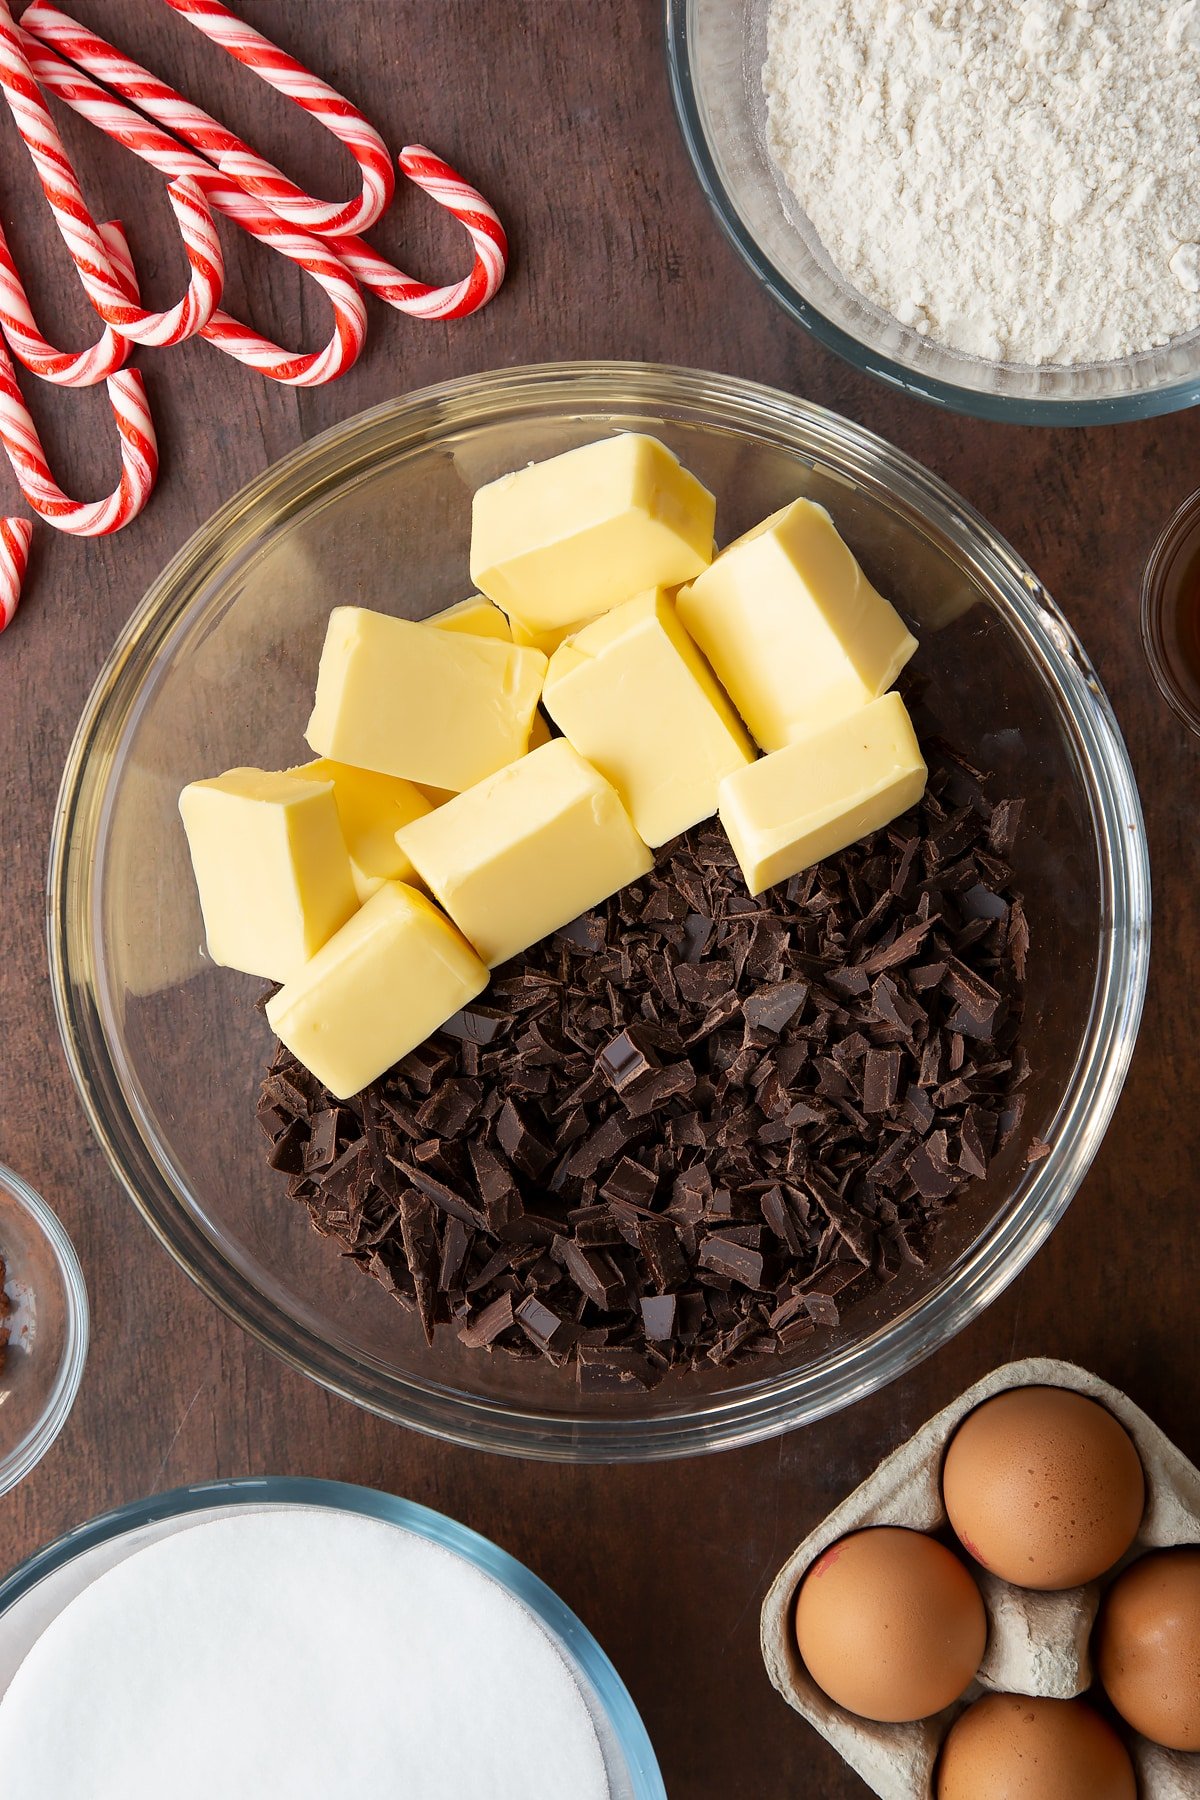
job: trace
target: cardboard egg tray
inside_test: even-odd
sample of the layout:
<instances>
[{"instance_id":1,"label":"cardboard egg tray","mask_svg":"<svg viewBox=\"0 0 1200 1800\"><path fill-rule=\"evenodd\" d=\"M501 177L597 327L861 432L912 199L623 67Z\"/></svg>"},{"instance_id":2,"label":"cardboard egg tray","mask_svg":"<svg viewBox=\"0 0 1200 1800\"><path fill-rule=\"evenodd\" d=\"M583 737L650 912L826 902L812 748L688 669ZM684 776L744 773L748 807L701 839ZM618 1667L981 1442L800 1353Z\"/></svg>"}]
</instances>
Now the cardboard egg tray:
<instances>
[{"instance_id":1,"label":"cardboard egg tray","mask_svg":"<svg viewBox=\"0 0 1200 1800\"><path fill-rule=\"evenodd\" d=\"M986 1691L1016 1692L1040 1697L1069 1698L1084 1694L1093 1681L1088 1646L1102 1593L1116 1571L1089 1585L1056 1593L1018 1589L970 1565L979 1582L989 1619L988 1645L977 1678L958 1702L932 1718L910 1724L879 1724L860 1719L830 1702L808 1676L796 1649L793 1622L795 1594L807 1569L833 1542L862 1527L892 1525L940 1534L954 1542L941 1494L941 1467L949 1440L965 1416L996 1392L1033 1385L1071 1388L1104 1404L1125 1426L1138 1449L1146 1480L1147 1504L1137 1538L1117 1571L1149 1549L1200 1543L1200 1473L1126 1395L1072 1364L1050 1359L1029 1359L999 1367L970 1388L896 1450L796 1548L776 1577L764 1601L761 1619L761 1647L770 1679L789 1704L816 1728L882 1800L933 1800L935 1763L951 1723L967 1705ZM1200 1754L1176 1754L1130 1735L1141 1800L1200 1800Z\"/></svg>"}]
</instances>

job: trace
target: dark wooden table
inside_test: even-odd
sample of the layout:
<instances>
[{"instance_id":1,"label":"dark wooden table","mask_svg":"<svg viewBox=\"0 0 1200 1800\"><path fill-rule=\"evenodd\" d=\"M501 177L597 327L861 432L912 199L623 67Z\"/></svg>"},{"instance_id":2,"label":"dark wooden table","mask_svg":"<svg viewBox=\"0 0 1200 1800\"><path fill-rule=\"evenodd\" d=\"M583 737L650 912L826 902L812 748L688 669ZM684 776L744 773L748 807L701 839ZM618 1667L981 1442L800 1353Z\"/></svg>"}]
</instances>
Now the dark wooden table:
<instances>
[{"instance_id":1,"label":"dark wooden table","mask_svg":"<svg viewBox=\"0 0 1200 1800\"><path fill-rule=\"evenodd\" d=\"M1195 1184L1200 1145L1192 1034L1200 1029L1195 801L1198 746L1161 703L1141 655L1136 611L1139 571L1162 521L1200 475L1196 414L1085 432L1000 427L940 413L858 376L785 320L722 240L693 178L670 110L658 0L241 0L241 12L351 94L394 143L428 141L495 199L516 248L508 284L484 315L449 326L409 321L374 305L367 353L339 385L300 394L261 381L203 345L143 356L164 447L163 479L146 517L98 545L41 532L25 607L0 644L0 1154L41 1190L74 1235L91 1289L95 1338L80 1401L61 1439L33 1476L0 1504L0 1568L105 1507L191 1480L260 1472L298 1472L375 1485L442 1509L495 1538L555 1587L609 1650L647 1720L673 1800L850 1796L864 1791L833 1753L774 1696L757 1657L757 1612L763 1589L787 1549L897 1441L970 1381L1012 1354L1066 1354L1126 1388L1194 1458L1200 1456ZM69 1081L54 1027L43 934L44 873L53 806L74 723L115 635L163 563L222 500L301 441L389 395L491 366L576 357L655 359L756 377L848 414L907 450L957 486L1032 563L1073 619L1097 663L1127 734L1145 798L1156 882L1155 966L1139 1049L1118 1115L1083 1191L1047 1249L980 1322L913 1375L838 1418L756 1449L681 1466L575 1470L473 1455L385 1425L292 1375L213 1309L153 1243L95 1148ZM349 164L322 133L229 64L155 0L75 0L77 13L236 126L318 192L347 191ZM147 292L161 305L178 296L181 273L158 178L75 122L68 133L98 215L128 220ZM82 343L89 323L10 118L0 113L0 212L49 328ZM312 289L276 259L229 234L232 306L290 343L317 343L326 323ZM106 490L115 464L103 397L28 385L60 479L83 495ZM411 270L456 270L462 239L411 191L376 235Z\"/></svg>"}]
</instances>

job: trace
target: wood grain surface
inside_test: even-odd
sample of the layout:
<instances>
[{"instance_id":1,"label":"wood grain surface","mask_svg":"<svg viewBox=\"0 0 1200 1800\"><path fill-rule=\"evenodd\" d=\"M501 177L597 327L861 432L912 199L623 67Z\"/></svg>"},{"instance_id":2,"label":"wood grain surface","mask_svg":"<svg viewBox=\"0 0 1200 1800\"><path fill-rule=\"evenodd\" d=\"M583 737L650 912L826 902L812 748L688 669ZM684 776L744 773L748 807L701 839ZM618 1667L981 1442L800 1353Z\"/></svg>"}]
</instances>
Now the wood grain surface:
<instances>
[{"instance_id":1,"label":"wood grain surface","mask_svg":"<svg viewBox=\"0 0 1200 1800\"><path fill-rule=\"evenodd\" d=\"M950 415L861 378L787 322L724 242L695 183L670 109L658 0L241 0L241 12L351 94L397 146L415 139L439 149L498 204L516 249L507 285L484 315L450 326L409 321L373 304L368 351L339 385L301 395L264 382L203 345L143 356L164 447L163 480L147 514L121 536L94 545L40 532L25 606L0 644L0 1155L43 1192L75 1237L91 1290L95 1338L80 1401L59 1442L31 1479L0 1503L0 1567L105 1507L194 1479L264 1472L302 1473L376 1485L441 1509L495 1538L561 1592L613 1656L649 1726L673 1800L849 1800L861 1785L770 1690L757 1653L757 1613L764 1587L789 1548L904 1435L970 1381L1012 1354L1066 1354L1129 1391L1195 1459L1200 1457L1195 1181L1200 1152L1193 1035L1200 1027L1195 797L1198 745L1161 702L1140 653L1136 600L1141 567L1165 516L1200 480L1197 414L1083 432L996 426ZM1030 561L1069 614L1097 664L1127 735L1145 799L1155 875L1155 961L1140 1047L1114 1124L1072 1212L1036 1261L976 1325L911 1376L839 1417L757 1448L681 1466L580 1470L496 1459L449 1448L372 1419L287 1371L211 1307L157 1247L115 1184L85 1125L58 1044L45 961L43 903L47 843L61 770L80 709L116 634L161 566L222 500L302 440L378 401L427 383L496 366L574 357L652 359L725 371L771 383L847 414L910 452L962 491ZM156 0L75 0L75 12L237 127L318 193L349 192L350 163L323 133L222 58ZM74 120L66 128L97 215L127 220L147 292L161 304L178 296L182 269L159 179ZM90 325L10 118L0 113L0 212L49 329L83 342ZM230 306L290 343L323 342L323 301L287 265L230 233ZM30 382L28 391L62 482L86 496L104 490L116 467L102 393L64 394ZM374 236L410 269L444 276L461 266L462 238L410 190ZM4 511L18 499L5 471L0 481Z\"/></svg>"}]
</instances>

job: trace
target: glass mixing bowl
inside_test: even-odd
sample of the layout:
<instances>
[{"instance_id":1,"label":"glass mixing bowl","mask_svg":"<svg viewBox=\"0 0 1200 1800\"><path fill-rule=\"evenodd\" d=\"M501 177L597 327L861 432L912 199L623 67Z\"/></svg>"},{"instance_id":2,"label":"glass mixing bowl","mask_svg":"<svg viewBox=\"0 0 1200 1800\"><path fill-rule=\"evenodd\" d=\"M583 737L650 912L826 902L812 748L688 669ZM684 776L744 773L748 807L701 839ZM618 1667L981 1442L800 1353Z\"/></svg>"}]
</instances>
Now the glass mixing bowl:
<instances>
[{"instance_id":1,"label":"glass mixing bowl","mask_svg":"<svg viewBox=\"0 0 1200 1800\"><path fill-rule=\"evenodd\" d=\"M365 1516L421 1537L464 1559L501 1586L534 1617L554 1643L578 1685L597 1732L612 1800L666 1800L665 1789L646 1729L620 1676L591 1633L544 1582L494 1543L440 1513L386 1493L347 1484L303 1478L264 1477L215 1482L171 1491L122 1507L77 1528L39 1552L0 1581L0 1699L29 1651L60 1612L98 1577L152 1543L235 1510L322 1509Z\"/></svg>"},{"instance_id":2,"label":"glass mixing bowl","mask_svg":"<svg viewBox=\"0 0 1200 1800\"><path fill-rule=\"evenodd\" d=\"M971 509L922 469L862 429L803 402L721 376L636 365L554 365L467 378L385 405L331 431L263 475L198 533L159 579L121 636L85 710L65 773L51 851L49 903L53 979L63 1042L88 1115L117 1175L162 1242L213 1299L296 1367L379 1413L459 1442L550 1459L653 1459L750 1441L833 1411L910 1368L988 1304L1036 1251L1070 1202L1100 1142L1127 1068L1142 1004L1149 944L1149 878L1139 800L1125 749L1094 671L1035 576ZM664 1381L651 1395L580 1396L570 1371L467 1350L448 1332L429 1351L414 1320L318 1237L271 1169L253 1108L272 1039L253 1002L262 984L209 964L176 798L187 780L243 763L282 768L305 758L303 736L329 609L347 601L418 618L466 596L471 491L503 472L619 428L658 434L718 495L724 540L802 492L827 505L874 582L900 605L923 641L915 668L943 736L995 776L996 795L1026 795L1028 818L1015 858L1033 932L1026 1041L1034 1068L1025 1123L1051 1150L1028 1168L1016 1142L948 1216L932 1262L846 1311L841 1326L789 1360Z\"/></svg>"},{"instance_id":3,"label":"glass mixing bowl","mask_svg":"<svg viewBox=\"0 0 1200 1800\"><path fill-rule=\"evenodd\" d=\"M815 337L862 370L925 399L981 417L1028 423L1080 425L1145 417L1190 407L1200 401L1200 332L1140 356L1100 364L1040 368L993 363L933 344L855 292L833 266L809 220L774 169L766 148L766 103L762 88L770 0L665 0L668 65L676 110L694 169L724 231L773 298Z\"/></svg>"}]
</instances>

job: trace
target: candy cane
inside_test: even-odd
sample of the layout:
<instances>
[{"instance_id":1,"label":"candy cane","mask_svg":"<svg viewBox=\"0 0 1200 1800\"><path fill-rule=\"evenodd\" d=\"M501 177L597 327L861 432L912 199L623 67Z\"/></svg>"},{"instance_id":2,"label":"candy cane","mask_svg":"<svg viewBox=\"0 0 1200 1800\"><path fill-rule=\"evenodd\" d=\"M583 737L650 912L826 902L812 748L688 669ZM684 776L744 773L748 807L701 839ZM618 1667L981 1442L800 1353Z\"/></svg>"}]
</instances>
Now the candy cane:
<instances>
[{"instance_id":1,"label":"candy cane","mask_svg":"<svg viewBox=\"0 0 1200 1800\"><path fill-rule=\"evenodd\" d=\"M0 227L0 327L14 356L32 373L56 385L73 388L95 386L125 365L132 348L131 342L106 325L100 339L90 348L77 353L60 351L51 346L37 327L28 297L4 233ZM99 227L116 278L129 284L133 273L126 240L119 224L113 222ZM131 297L136 298L136 287L131 288Z\"/></svg>"},{"instance_id":2,"label":"candy cane","mask_svg":"<svg viewBox=\"0 0 1200 1800\"><path fill-rule=\"evenodd\" d=\"M109 64L117 52L63 14L38 6L35 22L40 32L52 32L55 42L70 41L74 68L43 41L26 34L24 46L34 75L42 87L165 175L191 177L221 213L311 275L324 290L335 312L334 336L322 350L299 354L283 349L218 308L200 335L236 360L287 386L313 387L338 378L358 358L366 338L366 311L357 284L329 245L279 220L264 206L156 126L79 72L102 60ZM138 78L143 74L134 63L126 65Z\"/></svg>"},{"instance_id":3,"label":"candy cane","mask_svg":"<svg viewBox=\"0 0 1200 1800\"><path fill-rule=\"evenodd\" d=\"M105 500L86 504L71 500L54 482L40 438L20 392L10 356L0 345L0 439L28 505L49 524L73 535L100 536L120 530L142 511L154 487L158 469L157 442L141 375L135 370L123 370L110 378L106 386L120 438L121 476L118 488Z\"/></svg>"},{"instance_id":4,"label":"candy cane","mask_svg":"<svg viewBox=\"0 0 1200 1800\"><path fill-rule=\"evenodd\" d=\"M398 160L404 173L465 226L476 254L470 275L454 285L435 287L404 275L358 237L339 237L329 240L344 264L369 292L400 311L427 319L448 319L466 316L488 303L505 278L508 248L505 230L491 206L446 163L422 146L407 146Z\"/></svg>"},{"instance_id":5,"label":"candy cane","mask_svg":"<svg viewBox=\"0 0 1200 1800\"><path fill-rule=\"evenodd\" d=\"M212 159L224 174L267 204L280 217L319 235L344 235L364 231L385 212L394 194L395 176L388 150L380 135L350 102L216 0L165 0L174 11L272 87L306 111L347 148L358 165L362 180L361 196L348 203L326 203L306 194L232 133L176 95L172 97L173 119L146 105L148 113ZM40 36L39 22L25 17L26 29ZM98 79L107 81L107 75L94 68Z\"/></svg>"},{"instance_id":6,"label":"candy cane","mask_svg":"<svg viewBox=\"0 0 1200 1800\"><path fill-rule=\"evenodd\" d=\"M27 569L33 532L33 521L15 517L0 517L0 633L10 624L19 605Z\"/></svg>"},{"instance_id":7,"label":"candy cane","mask_svg":"<svg viewBox=\"0 0 1200 1800\"><path fill-rule=\"evenodd\" d=\"M464 317L490 301L505 277L508 246L503 226L488 202L443 161L423 146L408 146L399 159L402 172L461 223L472 241L474 260L470 273L460 282L442 288L423 283L403 273L356 235L340 233L329 238L329 247L367 290L399 311L429 319ZM217 156L222 171L242 179L241 166L228 147L240 143L217 120L45 0L36 0L21 21L25 30L198 150ZM204 0L205 16L214 16L214 0ZM191 16L192 0L175 7Z\"/></svg>"},{"instance_id":8,"label":"candy cane","mask_svg":"<svg viewBox=\"0 0 1200 1800\"><path fill-rule=\"evenodd\" d=\"M221 294L224 274L223 258L211 210L195 181L177 181L169 188L169 200L178 222L191 271L187 292L177 306L166 313L150 312L132 303L112 269L103 237L88 209L77 176L29 66L23 36L13 22L4 0L0 0L0 85L41 182L43 190L87 294L105 322L136 343L155 346L175 344L197 334L211 318Z\"/></svg>"},{"instance_id":9,"label":"candy cane","mask_svg":"<svg viewBox=\"0 0 1200 1800\"><path fill-rule=\"evenodd\" d=\"M135 267L126 233L120 221L110 221L99 226L115 276L128 298L135 302L141 300Z\"/></svg>"}]
</instances>

